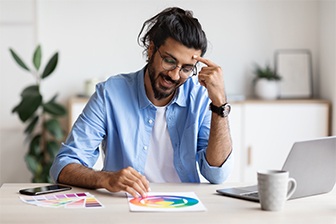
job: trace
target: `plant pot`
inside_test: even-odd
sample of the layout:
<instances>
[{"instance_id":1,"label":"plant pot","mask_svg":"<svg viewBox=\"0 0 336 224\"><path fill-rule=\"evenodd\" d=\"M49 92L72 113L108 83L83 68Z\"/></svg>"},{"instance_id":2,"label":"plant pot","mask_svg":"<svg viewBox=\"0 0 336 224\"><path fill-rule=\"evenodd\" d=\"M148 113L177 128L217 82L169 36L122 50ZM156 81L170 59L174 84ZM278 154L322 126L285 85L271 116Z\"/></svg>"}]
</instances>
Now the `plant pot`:
<instances>
[{"instance_id":1,"label":"plant pot","mask_svg":"<svg viewBox=\"0 0 336 224\"><path fill-rule=\"evenodd\" d=\"M262 79L258 79L255 85L255 93L258 98L266 100L274 100L278 98L279 94L279 86L277 81L273 80Z\"/></svg>"}]
</instances>

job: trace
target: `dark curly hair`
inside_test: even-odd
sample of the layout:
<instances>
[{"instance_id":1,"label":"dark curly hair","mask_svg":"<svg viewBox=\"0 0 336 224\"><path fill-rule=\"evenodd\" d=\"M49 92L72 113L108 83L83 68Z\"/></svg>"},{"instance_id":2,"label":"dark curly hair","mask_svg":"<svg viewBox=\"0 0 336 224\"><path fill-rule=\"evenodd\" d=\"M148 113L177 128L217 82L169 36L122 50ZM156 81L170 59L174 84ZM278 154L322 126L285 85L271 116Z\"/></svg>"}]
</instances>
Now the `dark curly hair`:
<instances>
[{"instance_id":1,"label":"dark curly hair","mask_svg":"<svg viewBox=\"0 0 336 224\"><path fill-rule=\"evenodd\" d=\"M147 57L148 61L148 48L152 40L157 48L158 48L165 43L166 39L170 37L180 43L189 48L193 48L197 50L201 50L201 56L203 56L207 49L207 39L201 25L197 19L193 17L192 11L186 11L182 9L177 7L169 8L164 10L155 16L145 21L138 36L138 41L139 45L145 48L144 53ZM145 32L142 38L141 36L144 30L146 30L146 34Z\"/></svg>"}]
</instances>

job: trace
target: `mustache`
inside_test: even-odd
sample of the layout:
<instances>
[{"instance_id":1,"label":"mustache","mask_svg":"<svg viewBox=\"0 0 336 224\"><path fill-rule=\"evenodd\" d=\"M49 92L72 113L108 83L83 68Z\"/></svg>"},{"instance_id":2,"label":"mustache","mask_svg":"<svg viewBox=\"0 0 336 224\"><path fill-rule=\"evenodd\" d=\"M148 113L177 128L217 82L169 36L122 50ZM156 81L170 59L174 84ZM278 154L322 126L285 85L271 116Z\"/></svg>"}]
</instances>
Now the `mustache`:
<instances>
[{"instance_id":1,"label":"mustache","mask_svg":"<svg viewBox=\"0 0 336 224\"><path fill-rule=\"evenodd\" d=\"M175 80L171 79L171 77L162 73L159 73L159 76L162 76L160 77L174 84L178 84L179 82L179 80Z\"/></svg>"}]
</instances>

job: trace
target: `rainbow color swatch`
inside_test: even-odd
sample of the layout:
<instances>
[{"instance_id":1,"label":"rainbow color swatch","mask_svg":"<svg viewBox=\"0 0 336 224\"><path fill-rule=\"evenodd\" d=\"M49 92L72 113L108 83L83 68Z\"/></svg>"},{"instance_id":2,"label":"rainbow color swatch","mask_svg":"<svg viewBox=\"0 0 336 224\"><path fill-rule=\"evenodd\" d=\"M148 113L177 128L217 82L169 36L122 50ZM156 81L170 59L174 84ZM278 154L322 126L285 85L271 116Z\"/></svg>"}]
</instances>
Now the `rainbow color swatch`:
<instances>
[{"instance_id":1,"label":"rainbow color swatch","mask_svg":"<svg viewBox=\"0 0 336 224\"><path fill-rule=\"evenodd\" d=\"M92 194L88 193L74 193L70 194L49 195L29 196L20 196L20 199L24 202L33 205L44 207L48 207L57 208L61 207L68 208L100 208L104 207Z\"/></svg>"},{"instance_id":2,"label":"rainbow color swatch","mask_svg":"<svg viewBox=\"0 0 336 224\"><path fill-rule=\"evenodd\" d=\"M135 198L129 201L133 204L140 206L156 208L176 208L183 207L192 206L200 202L196 199L187 197L180 196L164 195L158 195L154 196L150 196L143 198Z\"/></svg>"},{"instance_id":3,"label":"rainbow color swatch","mask_svg":"<svg viewBox=\"0 0 336 224\"><path fill-rule=\"evenodd\" d=\"M170 211L168 212L175 211L205 211L206 209L197 197L194 192L178 192L168 193L150 192L148 197L133 198L132 196L128 195L129 205L131 211Z\"/></svg>"}]
</instances>

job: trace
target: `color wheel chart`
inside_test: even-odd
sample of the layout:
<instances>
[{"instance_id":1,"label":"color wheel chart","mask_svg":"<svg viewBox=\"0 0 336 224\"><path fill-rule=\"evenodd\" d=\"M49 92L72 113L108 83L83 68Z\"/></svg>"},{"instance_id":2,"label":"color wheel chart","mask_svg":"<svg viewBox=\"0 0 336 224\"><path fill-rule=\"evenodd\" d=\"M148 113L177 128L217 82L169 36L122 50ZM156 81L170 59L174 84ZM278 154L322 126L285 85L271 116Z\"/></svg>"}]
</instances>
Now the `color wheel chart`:
<instances>
[{"instance_id":1,"label":"color wheel chart","mask_svg":"<svg viewBox=\"0 0 336 224\"><path fill-rule=\"evenodd\" d=\"M68 208L100 208L104 207L92 194L88 193L72 193L68 194L47 195L29 196L20 196L20 199L24 202L33 205L44 207L48 207L57 208L61 207Z\"/></svg>"},{"instance_id":2,"label":"color wheel chart","mask_svg":"<svg viewBox=\"0 0 336 224\"><path fill-rule=\"evenodd\" d=\"M165 212L188 211L205 211L206 209L200 200L199 200L194 192L154 192L156 193L151 192L147 197L134 198L128 194L128 199L131 212L132 211L137 211L158 212L156 211Z\"/></svg>"}]
</instances>

